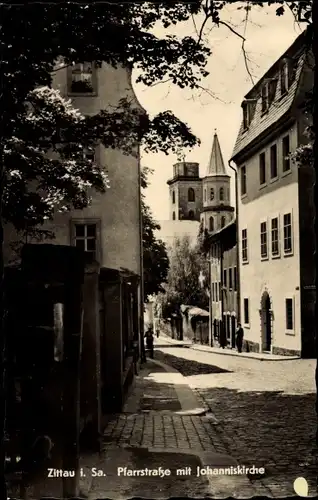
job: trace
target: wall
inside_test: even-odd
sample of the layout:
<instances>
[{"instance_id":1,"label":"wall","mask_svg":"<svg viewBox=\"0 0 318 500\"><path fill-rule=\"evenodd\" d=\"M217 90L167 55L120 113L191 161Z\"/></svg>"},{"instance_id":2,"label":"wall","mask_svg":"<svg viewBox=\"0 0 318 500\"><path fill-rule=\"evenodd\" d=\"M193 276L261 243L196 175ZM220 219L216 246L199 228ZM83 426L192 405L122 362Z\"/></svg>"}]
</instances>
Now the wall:
<instances>
[{"instance_id":1,"label":"wall","mask_svg":"<svg viewBox=\"0 0 318 500\"><path fill-rule=\"evenodd\" d=\"M140 255L141 251L140 236L140 221L139 198L140 194L139 171L139 158L125 155L117 150L109 150L100 145L97 152L97 157L108 173L111 187L103 194L93 193L94 198L92 204L84 210L75 210L70 213L57 215L54 221L45 225L46 229L55 228L56 237L54 244L71 244L70 222L71 218L82 219L100 219L100 266L116 268L124 267L140 275ZM123 68L115 69L103 63L101 68L97 70L97 77L98 91L96 96L80 96L71 98L74 106L79 108L82 113L89 115L95 114L111 105L116 105L120 99L126 96L134 98L129 71ZM61 91L62 95L66 96L67 90L67 68L57 71L53 79L53 86ZM6 246L4 250L6 263L12 253L7 243L17 238L12 228L6 226L5 231Z\"/></svg>"},{"instance_id":2,"label":"wall","mask_svg":"<svg viewBox=\"0 0 318 500\"><path fill-rule=\"evenodd\" d=\"M200 220L200 213L202 209L202 184L201 180L188 180L190 181L182 180L176 182L175 188L176 192L176 203L175 205L176 219L189 219L188 214L191 209L194 213L194 219L198 221ZM193 188L195 193L195 202L188 202L188 192L189 188Z\"/></svg>"},{"instance_id":3,"label":"wall","mask_svg":"<svg viewBox=\"0 0 318 500\"><path fill-rule=\"evenodd\" d=\"M291 152L297 147L297 128L295 124L290 130L283 133L276 140L278 147L278 179L260 188L259 183L259 159L258 154L253 156L245 163L247 174L247 195L239 199L240 232L239 237L240 258L242 258L242 230L247 228L248 240L248 263L241 262L240 268L241 288L241 318L244 323L244 298L249 298L249 324L244 324L245 338L257 347L262 346L261 320L260 315L262 293L267 290L269 294L273 313L272 332L272 351L301 352L300 303L299 289L300 283L299 260L299 223L297 173L297 167L292 164L290 173L284 174L282 170L282 155L281 140L289 131L290 137ZM272 217L280 217L280 244L281 252L279 258L271 258L270 234L268 230L268 240L269 258L261 261L260 252L260 222L267 221L268 229ZM293 254L283 257L283 232L282 221L283 213L292 212L293 224ZM294 332L286 332L285 304L285 298L294 298ZM266 164L269 179L269 148L274 143L270 143L266 148L267 159Z\"/></svg>"}]
</instances>

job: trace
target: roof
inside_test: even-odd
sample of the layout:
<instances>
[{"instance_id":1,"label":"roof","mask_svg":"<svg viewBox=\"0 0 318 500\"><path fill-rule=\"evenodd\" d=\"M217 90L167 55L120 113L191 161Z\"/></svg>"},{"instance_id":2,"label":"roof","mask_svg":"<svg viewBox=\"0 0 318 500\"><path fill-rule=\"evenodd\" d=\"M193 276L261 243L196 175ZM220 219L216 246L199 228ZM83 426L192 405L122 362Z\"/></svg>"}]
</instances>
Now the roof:
<instances>
[{"instance_id":1,"label":"roof","mask_svg":"<svg viewBox=\"0 0 318 500\"><path fill-rule=\"evenodd\" d=\"M305 49L305 38L306 32L303 32L289 48L272 66L250 91L246 94L245 99L255 99L255 105L254 114L247 130L244 130L243 119L239 131L232 155L233 161L238 154L243 152L252 142L281 119L290 111L295 100L300 79L306 56ZM285 58L291 59L295 57L296 61L294 78L287 93L281 96L280 78L278 78L281 62ZM262 107L261 89L266 81L272 78L277 78L277 82L275 94L272 102L267 113L262 113Z\"/></svg>"},{"instance_id":2,"label":"roof","mask_svg":"<svg viewBox=\"0 0 318 500\"><path fill-rule=\"evenodd\" d=\"M215 243L221 243L224 250L229 250L235 246L237 242L237 237L236 233L237 227L236 220L234 219L222 228L210 235L208 237L210 244Z\"/></svg>"},{"instance_id":3,"label":"roof","mask_svg":"<svg viewBox=\"0 0 318 500\"><path fill-rule=\"evenodd\" d=\"M216 131L215 132L209 162L208 164L206 176L215 176L222 175L220 176L228 175L225 166L218 138Z\"/></svg>"}]
</instances>

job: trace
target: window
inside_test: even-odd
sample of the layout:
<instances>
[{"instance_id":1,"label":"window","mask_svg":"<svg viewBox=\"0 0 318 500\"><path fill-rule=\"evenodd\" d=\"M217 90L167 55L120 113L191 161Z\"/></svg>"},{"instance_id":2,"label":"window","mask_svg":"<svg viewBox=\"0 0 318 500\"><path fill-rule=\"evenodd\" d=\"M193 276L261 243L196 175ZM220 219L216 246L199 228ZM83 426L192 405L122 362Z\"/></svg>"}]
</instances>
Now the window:
<instances>
[{"instance_id":1,"label":"window","mask_svg":"<svg viewBox=\"0 0 318 500\"><path fill-rule=\"evenodd\" d=\"M248 103L246 102L245 101L242 105L243 113L243 128L244 130L248 129L251 120L250 113L250 108Z\"/></svg>"},{"instance_id":2,"label":"window","mask_svg":"<svg viewBox=\"0 0 318 500\"><path fill-rule=\"evenodd\" d=\"M276 178L278 174L277 165L277 147L275 143L270 149L270 173L271 179L272 179Z\"/></svg>"},{"instance_id":3,"label":"window","mask_svg":"<svg viewBox=\"0 0 318 500\"><path fill-rule=\"evenodd\" d=\"M266 84L264 85L263 86L261 92L261 100L262 98L261 104L261 108L263 113L265 113L268 109L268 85Z\"/></svg>"},{"instance_id":4,"label":"window","mask_svg":"<svg viewBox=\"0 0 318 500\"><path fill-rule=\"evenodd\" d=\"M212 300L214 303L215 299L215 283L212 283Z\"/></svg>"},{"instance_id":5,"label":"window","mask_svg":"<svg viewBox=\"0 0 318 500\"><path fill-rule=\"evenodd\" d=\"M227 270L225 270L227 269L223 270L223 283L224 287L227 287Z\"/></svg>"},{"instance_id":6,"label":"window","mask_svg":"<svg viewBox=\"0 0 318 500\"><path fill-rule=\"evenodd\" d=\"M234 291L237 291L237 267L234 267Z\"/></svg>"},{"instance_id":7,"label":"window","mask_svg":"<svg viewBox=\"0 0 318 500\"><path fill-rule=\"evenodd\" d=\"M286 320L286 329L289 330L293 330L293 299L291 298L286 298L285 302Z\"/></svg>"},{"instance_id":8,"label":"window","mask_svg":"<svg viewBox=\"0 0 318 500\"><path fill-rule=\"evenodd\" d=\"M212 187L210 190L210 200L212 201L214 198L214 190Z\"/></svg>"},{"instance_id":9,"label":"window","mask_svg":"<svg viewBox=\"0 0 318 500\"><path fill-rule=\"evenodd\" d=\"M219 191L219 197L220 201L223 201L224 199L224 189L222 186Z\"/></svg>"},{"instance_id":10,"label":"window","mask_svg":"<svg viewBox=\"0 0 318 500\"><path fill-rule=\"evenodd\" d=\"M189 218L190 220L194 219L194 212L195 211L191 210L189 212Z\"/></svg>"},{"instance_id":11,"label":"window","mask_svg":"<svg viewBox=\"0 0 318 500\"><path fill-rule=\"evenodd\" d=\"M231 267L229 270L229 288L232 289L233 289L233 272Z\"/></svg>"},{"instance_id":12,"label":"window","mask_svg":"<svg viewBox=\"0 0 318 500\"><path fill-rule=\"evenodd\" d=\"M221 287L221 282L219 282L218 285L218 301L219 301L223 300L221 298L221 292L222 294Z\"/></svg>"},{"instance_id":13,"label":"window","mask_svg":"<svg viewBox=\"0 0 318 500\"><path fill-rule=\"evenodd\" d=\"M284 214L283 219L283 223L284 243L284 254L288 254L292 252L292 224L291 213L287 213L289 214Z\"/></svg>"},{"instance_id":14,"label":"window","mask_svg":"<svg viewBox=\"0 0 318 500\"><path fill-rule=\"evenodd\" d=\"M283 138L283 172L286 172L290 170L290 160L289 156L290 152L290 142L289 135L287 135L287 136Z\"/></svg>"},{"instance_id":15,"label":"window","mask_svg":"<svg viewBox=\"0 0 318 500\"><path fill-rule=\"evenodd\" d=\"M93 260L96 259L97 233L97 227L96 223L93 224L89 223L85 224L74 223L74 232L75 246L90 254Z\"/></svg>"},{"instance_id":16,"label":"window","mask_svg":"<svg viewBox=\"0 0 318 500\"><path fill-rule=\"evenodd\" d=\"M265 152L263 153L261 153L259 157L259 173L260 185L264 185L266 182L266 163Z\"/></svg>"},{"instance_id":17,"label":"window","mask_svg":"<svg viewBox=\"0 0 318 500\"><path fill-rule=\"evenodd\" d=\"M271 219L271 250L272 256L278 256L279 254L279 221L278 217Z\"/></svg>"},{"instance_id":18,"label":"window","mask_svg":"<svg viewBox=\"0 0 318 500\"><path fill-rule=\"evenodd\" d=\"M260 225L260 238L261 244L260 242L261 248L261 258L267 258L268 254L267 234L267 224L266 222L262 222Z\"/></svg>"},{"instance_id":19,"label":"window","mask_svg":"<svg viewBox=\"0 0 318 500\"><path fill-rule=\"evenodd\" d=\"M172 191L172 203L175 204L175 191Z\"/></svg>"},{"instance_id":20,"label":"window","mask_svg":"<svg viewBox=\"0 0 318 500\"><path fill-rule=\"evenodd\" d=\"M214 231L214 218L211 216L209 219L209 231Z\"/></svg>"},{"instance_id":21,"label":"window","mask_svg":"<svg viewBox=\"0 0 318 500\"><path fill-rule=\"evenodd\" d=\"M281 69L280 75L281 89L281 95L284 95L288 90L289 83L288 74L288 64L289 63L285 62Z\"/></svg>"},{"instance_id":22,"label":"window","mask_svg":"<svg viewBox=\"0 0 318 500\"><path fill-rule=\"evenodd\" d=\"M277 79L273 79L269 81L268 86L268 105L270 106L274 100L275 99L277 84Z\"/></svg>"},{"instance_id":23,"label":"window","mask_svg":"<svg viewBox=\"0 0 318 500\"><path fill-rule=\"evenodd\" d=\"M244 324L249 324L249 300L248 298L244 298Z\"/></svg>"},{"instance_id":24,"label":"window","mask_svg":"<svg viewBox=\"0 0 318 500\"><path fill-rule=\"evenodd\" d=\"M193 188L189 188L188 191L188 201L190 202L194 202L195 200L195 193Z\"/></svg>"},{"instance_id":25,"label":"window","mask_svg":"<svg viewBox=\"0 0 318 500\"><path fill-rule=\"evenodd\" d=\"M94 78L94 73L95 69L93 63L87 62L75 64L70 67L71 75L68 89L69 93L90 94L94 93L96 89L94 89L95 85Z\"/></svg>"},{"instance_id":26,"label":"window","mask_svg":"<svg viewBox=\"0 0 318 500\"><path fill-rule=\"evenodd\" d=\"M225 221L225 216L222 216L221 219L221 227L222 229L225 225L226 219Z\"/></svg>"},{"instance_id":27,"label":"window","mask_svg":"<svg viewBox=\"0 0 318 500\"><path fill-rule=\"evenodd\" d=\"M95 162L95 149L92 147L87 147L89 148L84 148L82 152L83 160L88 160L92 162Z\"/></svg>"},{"instance_id":28,"label":"window","mask_svg":"<svg viewBox=\"0 0 318 500\"><path fill-rule=\"evenodd\" d=\"M242 166L241 169L241 194L242 196L246 194L247 190L246 181L246 166Z\"/></svg>"},{"instance_id":29,"label":"window","mask_svg":"<svg viewBox=\"0 0 318 500\"><path fill-rule=\"evenodd\" d=\"M204 202L208 201L207 200L207 191L208 190L204 189Z\"/></svg>"},{"instance_id":30,"label":"window","mask_svg":"<svg viewBox=\"0 0 318 500\"><path fill-rule=\"evenodd\" d=\"M247 233L247 229L243 229L242 232L242 260L243 262L247 262L248 260L248 250Z\"/></svg>"},{"instance_id":31,"label":"window","mask_svg":"<svg viewBox=\"0 0 318 500\"><path fill-rule=\"evenodd\" d=\"M172 219L175 220L175 212L173 211L172 215Z\"/></svg>"}]
</instances>

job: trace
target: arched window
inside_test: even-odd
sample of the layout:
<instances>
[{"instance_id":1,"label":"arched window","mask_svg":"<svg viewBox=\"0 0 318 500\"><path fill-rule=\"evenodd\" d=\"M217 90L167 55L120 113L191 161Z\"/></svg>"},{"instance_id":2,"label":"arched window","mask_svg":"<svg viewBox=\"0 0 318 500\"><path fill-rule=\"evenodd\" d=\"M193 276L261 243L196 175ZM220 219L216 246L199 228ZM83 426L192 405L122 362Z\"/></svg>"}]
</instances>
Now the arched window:
<instances>
[{"instance_id":1,"label":"arched window","mask_svg":"<svg viewBox=\"0 0 318 500\"><path fill-rule=\"evenodd\" d=\"M225 218L223 215L221 218L221 227L222 229L225 225Z\"/></svg>"},{"instance_id":2,"label":"arched window","mask_svg":"<svg viewBox=\"0 0 318 500\"><path fill-rule=\"evenodd\" d=\"M189 188L188 191L188 201L190 202L194 202L195 200L195 193L193 188Z\"/></svg>"},{"instance_id":3,"label":"arched window","mask_svg":"<svg viewBox=\"0 0 318 500\"><path fill-rule=\"evenodd\" d=\"M220 201L224 201L224 189L225 188L221 187L219 193L219 197Z\"/></svg>"},{"instance_id":4,"label":"arched window","mask_svg":"<svg viewBox=\"0 0 318 500\"><path fill-rule=\"evenodd\" d=\"M194 212L195 211L191 210L189 212L189 219L194 219Z\"/></svg>"},{"instance_id":5,"label":"arched window","mask_svg":"<svg viewBox=\"0 0 318 500\"><path fill-rule=\"evenodd\" d=\"M172 191L172 203L175 204L175 191Z\"/></svg>"},{"instance_id":6,"label":"arched window","mask_svg":"<svg viewBox=\"0 0 318 500\"><path fill-rule=\"evenodd\" d=\"M207 191L208 190L204 189L204 202L208 201L207 200Z\"/></svg>"},{"instance_id":7,"label":"arched window","mask_svg":"<svg viewBox=\"0 0 318 500\"><path fill-rule=\"evenodd\" d=\"M210 231L214 231L214 218L211 216L209 219L209 229Z\"/></svg>"},{"instance_id":8,"label":"arched window","mask_svg":"<svg viewBox=\"0 0 318 500\"><path fill-rule=\"evenodd\" d=\"M214 190L212 187L210 190L210 200L213 200L214 198Z\"/></svg>"},{"instance_id":9,"label":"arched window","mask_svg":"<svg viewBox=\"0 0 318 500\"><path fill-rule=\"evenodd\" d=\"M175 220L175 212L173 212L172 217L173 220Z\"/></svg>"}]
</instances>

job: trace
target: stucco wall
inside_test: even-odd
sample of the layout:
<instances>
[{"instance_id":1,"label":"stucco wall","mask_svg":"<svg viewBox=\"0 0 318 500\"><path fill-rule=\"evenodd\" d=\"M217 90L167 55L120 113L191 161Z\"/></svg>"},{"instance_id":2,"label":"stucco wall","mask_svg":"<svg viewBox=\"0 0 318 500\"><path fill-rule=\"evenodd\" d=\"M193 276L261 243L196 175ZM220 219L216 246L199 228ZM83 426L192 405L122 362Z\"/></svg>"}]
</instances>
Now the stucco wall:
<instances>
[{"instance_id":1,"label":"stucco wall","mask_svg":"<svg viewBox=\"0 0 318 500\"><path fill-rule=\"evenodd\" d=\"M58 214L53 222L46 224L45 228L50 229L54 228L56 237L54 244L71 244L71 219L95 219L100 220L100 251L99 260L101 266L116 268L124 267L140 275L140 255L141 251L140 236L140 207L139 158L128 156L117 150L109 150L100 145L96 155L97 159L108 172L110 187L105 194L92 193L93 201L91 205L83 210L76 210L66 214ZM112 105L116 105L120 99L126 96L134 98L130 80L130 72L123 68L115 69L103 63L101 68L97 69L97 94L93 96L80 96L72 97L72 102L83 114L92 115ZM53 86L61 91L62 95L67 96L67 68L58 70L53 79ZM5 227L5 261L9 260L11 252L9 245L16 237L11 227Z\"/></svg>"},{"instance_id":2,"label":"stucco wall","mask_svg":"<svg viewBox=\"0 0 318 500\"><path fill-rule=\"evenodd\" d=\"M241 264L240 269L241 291L241 316L245 334L245 339L262 345L260 308L262 293L267 290L270 298L273 313L272 330L272 346L290 350L301 351L300 302L299 290L300 282L299 257L299 219L298 200L297 167L292 164L290 173L284 174L282 170L282 159L281 140L288 132L290 136L291 152L297 147L297 130L296 125L276 139L278 147L278 181L270 182L262 189L259 185L259 155L260 151L246 162L247 180L247 195L239 200L240 227L239 242ZM292 213L293 224L293 251L291 255L284 256L283 247L283 215L287 213ZM270 236L270 225L272 217L279 217L280 225L280 256L276 258L271 257ZM268 248L269 258L261 261L260 250L260 225L262 221L267 221L268 231ZM286 332L285 298L292 298L294 302L294 332ZM248 263L242 263L242 229L247 229L248 243ZM249 298L249 324L244 324L244 298ZM268 176L269 180L269 149L272 143L266 147Z\"/></svg>"}]
</instances>

